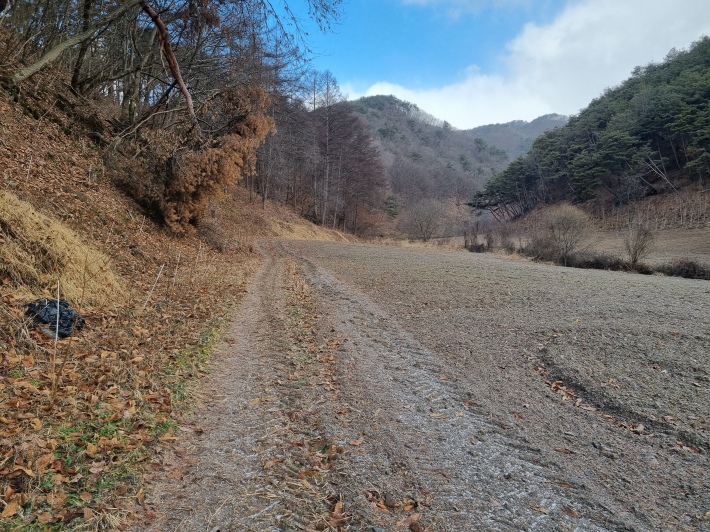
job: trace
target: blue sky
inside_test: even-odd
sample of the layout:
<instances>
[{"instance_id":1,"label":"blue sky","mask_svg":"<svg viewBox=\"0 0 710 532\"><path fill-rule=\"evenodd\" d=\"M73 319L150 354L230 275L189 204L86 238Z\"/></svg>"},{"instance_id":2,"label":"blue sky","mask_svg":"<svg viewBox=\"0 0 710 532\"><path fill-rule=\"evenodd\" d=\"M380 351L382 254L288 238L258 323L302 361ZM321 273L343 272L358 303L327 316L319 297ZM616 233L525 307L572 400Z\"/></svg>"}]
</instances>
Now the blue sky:
<instances>
[{"instance_id":1,"label":"blue sky","mask_svg":"<svg viewBox=\"0 0 710 532\"><path fill-rule=\"evenodd\" d=\"M710 2L704 0L346 0L341 21L328 34L310 29L308 40L315 54L313 66L319 70L330 70L351 98L367 95L390 94L414 103L424 110L461 128L520 119L529 120L546 113L574 114L605 89L623 81L635 66L662 60L671 48L686 48L703 34L710 34Z\"/></svg>"}]
</instances>

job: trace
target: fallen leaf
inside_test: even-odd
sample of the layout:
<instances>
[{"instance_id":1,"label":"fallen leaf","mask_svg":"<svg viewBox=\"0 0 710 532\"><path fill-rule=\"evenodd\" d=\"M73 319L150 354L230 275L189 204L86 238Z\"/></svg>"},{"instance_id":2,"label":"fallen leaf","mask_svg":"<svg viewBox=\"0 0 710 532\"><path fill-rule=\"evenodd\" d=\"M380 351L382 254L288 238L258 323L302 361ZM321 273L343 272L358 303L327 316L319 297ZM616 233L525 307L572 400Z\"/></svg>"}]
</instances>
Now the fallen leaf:
<instances>
[{"instance_id":1,"label":"fallen leaf","mask_svg":"<svg viewBox=\"0 0 710 532\"><path fill-rule=\"evenodd\" d=\"M63 491L55 491L48 494L47 497L47 502L54 508L60 508L66 503L67 499L67 494Z\"/></svg>"},{"instance_id":2,"label":"fallen leaf","mask_svg":"<svg viewBox=\"0 0 710 532\"><path fill-rule=\"evenodd\" d=\"M35 477L35 476L34 472L27 468L18 465L14 466L13 471L22 471L31 477Z\"/></svg>"},{"instance_id":3,"label":"fallen leaf","mask_svg":"<svg viewBox=\"0 0 710 532\"><path fill-rule=\"evenodd\" d=\"M14 500L6 505L0 517L4 518L8 518L14 516L18 511L20 506L18 501Z\"/></svg>"},{"instance_id":4,"label":"fallen leaf","mask_svg":"<svg viewBox=\"0 0 710 532\"><path fill-rule=\"evenodd\" d=\"M354 440L350 441L350 445L357 446L359 446L363 444L362 440L357 439L359 440Z\"/></svg>"},{"instance_id":5,"label":"fallen leaf","mask_svg":"<svg viewBox=\"0 0 710 532\"><path fill-rule=\"evenodd\" d=\"M92 495L88 492L82 492L79 496L82 501L87 502L91 501L92 499Z\"/></svg>"},{"instance_id":6,"label":"fallen leaf","mask_svg":"<svg viewBox=\"0 0 710 532\"><path fill-rule=\"evenodd\" d=\"M573 454L573 452L563 447L558 447L560 448L555 448L555 452L556 451L563 454Z\"/></svg>"},{"instance_id":7,"label":"fallen leaf","mask_svg":"<svg viewBox=\"0 0 710 532\"><path fill-rule=\"evenodd\" d=\"M40 419L39 418L35 418L31 420L31 425L35 430L39 430L41 429L43 425Z\"/></svg>"},{"instance_id":8,"label":"fallen leaf","mask_svg":"<svg viewBox=\"0 0 710 532\"><path fill-rule=\"evenodd\" d=\"M46 524L50 523L53 519L52 513L48 512L44 512L39 514L38 514L37 518L39 523L42 524Z\"/></svg>"},{"instance_id":9,"label":"fallen leaf","mask_svg":"<svg viewBox=\"0 0 710 532\"><path fill-rule=\"evenodd\" d=\"M142 506L145 504L145 494L143 488L140 488L138 492L136 494L136 499L138 503Z\"/></svg>"},{"instance_id":10,"label":"fallen leaf","mask_svg":"<svg viewBox=\"0 0 710 532\"><path fill-rule=\"evenodd\" d=\"M98 451L99 450L97 446L96 445L92 443L88 443L86 446L86 452L88 456L93 458Z\"/></svg>"},{"instance_id":11,"label":"fallen leaf","mask_svg":"<svg viewBox=\"0 0 710 532\"><path fill-rule=\"evenodd\" d=\"M37 468L40 473L44 473L48 470L50 465L54 462L54 453L50 453L42 456L37 460L36 464Z\"/></svg>"},{"instance_id":12,"label":"fallen leaf","mask_svg":"<svg viewBox=\"0 0 710 532\"><path fill-rule=\"evenodd\" d=\"M160 438L160 441L176 441L180 439L172 434L172 431L168 431L165 435Z\"/></svg>"},{"instance_id":13,"label":"fallen leaf","mask_svg":"<svg viewBox=\"0 0 710 532\"><path fill-rule=\"evenodd\" d=\"M331 517L337 520L343 519L342 508L343 510L343 503L342 501L338 501L334 506L332 511L331 513Z\"/></svg>"}]
</instances>

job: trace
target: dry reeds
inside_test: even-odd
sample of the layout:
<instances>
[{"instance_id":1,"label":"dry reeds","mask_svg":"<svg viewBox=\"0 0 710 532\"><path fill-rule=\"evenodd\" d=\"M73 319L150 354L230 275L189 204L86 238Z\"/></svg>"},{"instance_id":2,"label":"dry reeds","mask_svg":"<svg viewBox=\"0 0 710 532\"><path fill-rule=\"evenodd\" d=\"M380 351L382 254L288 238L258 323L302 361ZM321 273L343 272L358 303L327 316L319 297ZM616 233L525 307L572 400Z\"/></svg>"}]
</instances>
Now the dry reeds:
<instances>
[{"instance_id":1,"label":"dry reeds","mask_svg":"<svg viewBox=\"0 0 710 532\"><path fill-rule=\"evenodd\" d=\"M9 278L14 285L36 295L47 289L59 278L65 298L91 305L102 306L111 301L122 301L125 297L125 290L118 278L111 270L108 257L81 241L75 233L62 224L39 213L28 203L7 192L0 192L0 275Z\"/></svg>"}]
</instances>

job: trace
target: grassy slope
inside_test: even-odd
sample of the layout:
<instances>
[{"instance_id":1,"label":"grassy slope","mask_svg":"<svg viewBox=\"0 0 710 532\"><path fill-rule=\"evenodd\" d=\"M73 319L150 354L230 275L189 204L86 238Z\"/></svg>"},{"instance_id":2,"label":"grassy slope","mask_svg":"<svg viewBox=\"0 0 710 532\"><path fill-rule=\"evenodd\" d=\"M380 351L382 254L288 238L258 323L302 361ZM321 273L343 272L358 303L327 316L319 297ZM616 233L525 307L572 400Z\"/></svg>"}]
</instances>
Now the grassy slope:
<instances>
[{"instance_id":1,"label":"grassy slope","mask_svg":"<svg viewBox=\"0 0 710 532\"><path fill-rule=\"evenodd\" d=\"M0 91L0 192L5 210L0 209L0 301L0 512L0 528L42 528L84 525L92 529L128 524L142 504L141 475L165 445L178 438L177 426L183 409L189 406L190 381L206 370L210 350L259 261L250 244L257 238L344 239L341 235L304 222L283 206L250 204L245 190L237 187L213 206L212 213L200 237L173 238L143 214L137 206L112 186L97 149L79 134L66 134L74 125L48 102L29 102L42 110L32 118ZM55 297L58 278L62 291L86 318L87 327L76 337L58 342L24 323L22 305L35 297Z\"/></svg>"}]
</instances>

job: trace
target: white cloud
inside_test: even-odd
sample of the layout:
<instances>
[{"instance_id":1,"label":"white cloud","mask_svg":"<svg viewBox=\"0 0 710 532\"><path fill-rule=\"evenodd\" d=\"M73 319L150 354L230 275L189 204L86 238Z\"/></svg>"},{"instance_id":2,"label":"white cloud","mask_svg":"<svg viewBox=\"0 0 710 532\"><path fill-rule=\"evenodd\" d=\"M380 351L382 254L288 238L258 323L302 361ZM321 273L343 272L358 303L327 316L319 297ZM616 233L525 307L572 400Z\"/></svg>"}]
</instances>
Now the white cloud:
<instances>
[{"instance_id":1,"label":"white cloud","mask_svg":"<svg viewBox=\"0 0 710 532\"><path fill-rule=\"evenodd\" d=\"M505 67L501 74L486 74L474 66L468 69L462 81L435 89L421 90L410 89L384 81L376 83L366 91L366 95L391 94L414 103L424 110L461 128L469 128L477 125L521 119L529 120L546 113L574 114L584 107L607 87L617 85L629 76L634 67L663 59L671 48L686 48L704 34L710 35L710 20L707 16L707 0L678 0L674 2L641 0L574 0L550 23L543 26L528 24L519 35L507 45L503 60ZM444 1L440 0L408 0L419 3Z\"/></svg>"}]
</instances>

